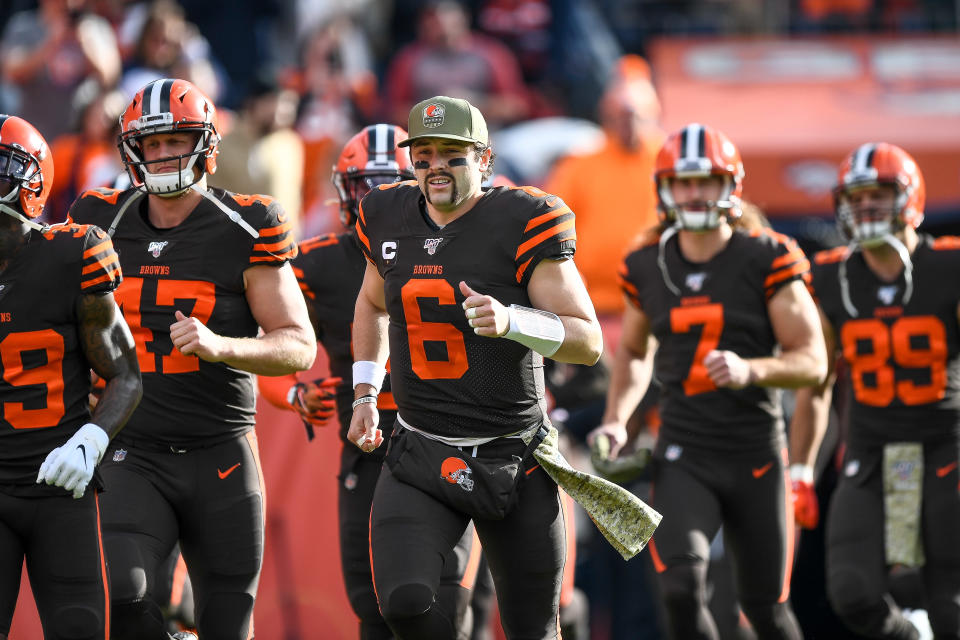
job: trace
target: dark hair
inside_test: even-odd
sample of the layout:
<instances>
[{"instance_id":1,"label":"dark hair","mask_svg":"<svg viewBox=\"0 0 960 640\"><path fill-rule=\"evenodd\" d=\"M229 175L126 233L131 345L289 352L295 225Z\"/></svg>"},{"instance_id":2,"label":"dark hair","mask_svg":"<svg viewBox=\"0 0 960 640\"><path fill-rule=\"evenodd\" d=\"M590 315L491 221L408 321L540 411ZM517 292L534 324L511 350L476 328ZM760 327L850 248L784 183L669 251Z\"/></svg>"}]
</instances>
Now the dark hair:
<instances>
[{"instance_id":1,"label":"dark hair","mask_svg":"<svg viewBox=\"0 0 960 640\"><path fill-rule=\"evenodd\" d=\"M487 169L483 172L482 176L483 180L487 180L494 174L494 165L496 154L492 153L491 154ZM489 144L485 144L478 142L474 142L473 148L478 161L486 150L491 148Z\"/></svg>"}]
</instances>

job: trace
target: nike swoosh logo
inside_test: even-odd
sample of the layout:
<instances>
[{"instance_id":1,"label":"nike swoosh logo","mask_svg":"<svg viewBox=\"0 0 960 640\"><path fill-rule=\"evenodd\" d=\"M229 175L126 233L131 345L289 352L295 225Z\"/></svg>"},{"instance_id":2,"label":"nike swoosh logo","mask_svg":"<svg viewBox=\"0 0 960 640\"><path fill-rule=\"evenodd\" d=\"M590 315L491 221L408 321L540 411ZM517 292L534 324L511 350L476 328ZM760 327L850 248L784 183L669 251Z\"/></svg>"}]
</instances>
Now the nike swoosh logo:
<instances>
[{"instance_id":1,"label":"nike swoosh logo","mask_svg":"<svg viewBox=\"0 0 960 640\"><path fill-rule=\"evenodd\" d=\"M225 471L221 471L218 467L218 475L221 480L225 479L227 477L242 464L237 462L236 464L229 468Z\"/></svg>"},{"instance_id":2,"label":"nike swoosh logo","mask_svg":"<svg viewBox=\"0 0 960 640\"><path fill-rule=\"evenodd\" d=\"M76 448L80 449L83 456L83 458L85 465L85 469L87 465L86 462L86 455L85 446L84 444L80 444L76 446L78 447Z\"/></svg>"},{"instance_id":3,"label":"nike swoosh logo","mask_svg":"<svg viewBox=\"0 0 960 640\"><path fill-rule=\"evenodd\" d=\"M287 215L284 213L282 213L277 216L279 222L284 223L287 219Z\"/></svg>"},{"instance_id":4,"label":"nike swoosh logo","mask_svg":"<svg viewBox=\"0 0 960 640\"><path fill-rule=\"evenodd\" d=\"M761 467L752 469L752 474L754 478L759 478L766 474L773 466L773 462L769 462Z\"/></svg>"},{"instance_id":5,"label":"nike swoosh logo","mask_svg":"<svg viewBox=\"0 0 960 640\"><path fill-rule=\"evenodd\" d=\"M555 197L547 199L546 200L545 202L547 206L551 208L555 206L559 201L559 197Z\"/></svg>"},{"instance_id":6,"label":"nike swoosh logo","mask_svg":"<svg viewBox=\"0 0 960 640\"><path fill-rule=\"evenodd\" d=\"M936 472L937 477L941 478L947 475L957 467L957 463L954 462L937 469Z\"/></svg>"}]
</instances>

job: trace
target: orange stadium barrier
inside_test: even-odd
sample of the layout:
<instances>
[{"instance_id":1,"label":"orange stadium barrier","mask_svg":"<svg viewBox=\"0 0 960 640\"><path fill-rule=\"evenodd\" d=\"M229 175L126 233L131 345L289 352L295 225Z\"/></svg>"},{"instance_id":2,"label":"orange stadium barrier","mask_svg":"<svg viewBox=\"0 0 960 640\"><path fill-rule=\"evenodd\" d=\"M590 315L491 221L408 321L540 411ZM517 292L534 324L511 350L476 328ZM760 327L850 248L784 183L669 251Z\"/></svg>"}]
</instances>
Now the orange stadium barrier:
<instances>
[{"instance_id":1,"label":"orange stadium barrier","mask_svg":"<svg viewBox=\"0 0 960 640\"><path fill-rule=\"evenodd\" d=\"M862 143L881 140L902 146L918 161L927 182L927 203L930 210L956 209L960 214L960 43L954 37L823 37L790 39L659 40L652 46L651 57L667 130L676 130L690 122L703 122L724 131L741 150L747 175L743 194L774 217L830 214L832 210L831 189L835 183L837 166L846 154Z\"/></svg>"}]
</instances>

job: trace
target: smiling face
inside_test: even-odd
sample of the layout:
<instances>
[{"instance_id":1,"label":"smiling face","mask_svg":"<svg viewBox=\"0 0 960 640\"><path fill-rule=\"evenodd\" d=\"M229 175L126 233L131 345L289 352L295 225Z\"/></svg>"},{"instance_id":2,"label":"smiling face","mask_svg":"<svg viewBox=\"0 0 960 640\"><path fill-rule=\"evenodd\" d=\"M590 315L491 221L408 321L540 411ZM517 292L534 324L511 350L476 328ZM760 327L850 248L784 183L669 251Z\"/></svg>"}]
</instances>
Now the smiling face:
<instances>
[{"instance_id":1,"label":"smiling face","mask_svg":"<svg viewBox=\"0 0 960 640\"><path fill-rule=\"evenodd\" d=\"M472 143L440 138L424 138L416 141L411 145L411 158L413 162L417 181L429 205L443 213L453 213L471 198L479 194L484 172L492 152L488 149L478 156Z\"/></svg>"}]
</instances>

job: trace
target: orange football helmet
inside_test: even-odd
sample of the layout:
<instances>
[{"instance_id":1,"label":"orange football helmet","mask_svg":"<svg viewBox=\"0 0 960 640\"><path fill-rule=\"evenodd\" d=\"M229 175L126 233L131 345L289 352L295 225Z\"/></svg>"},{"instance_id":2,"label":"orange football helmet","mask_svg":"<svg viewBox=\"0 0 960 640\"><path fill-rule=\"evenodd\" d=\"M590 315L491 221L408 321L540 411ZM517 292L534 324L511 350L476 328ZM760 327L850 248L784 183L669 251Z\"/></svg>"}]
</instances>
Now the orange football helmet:
<instances>
[{"instance_id":1,"label":"orange football helmet","mask_svg":"<svg viewBox=\"0 0 960 640\"><path fill-rule=\"evenodd\" d=\"M7 183L10 189L0 196L0 210L33 226L40 226L32 221L41 215L53 185L54 165L51 152L44 138L30 123L19 117L0 114L0 184Z\"/></svg>"},{"instance_id":2,"label":"orange football helmet","mask_svg":"<svg viewBox=\"0 0 960 640\"><path fill-rule=\"evenodd\" d=\"M166 196L177 195L201 180L205 174L213 174L216 170L216 158L221 138L215 126L216 112L214 105L196 86L186 80L165 78L151 82L139 90L120 117L121 132L118 137L118 146L132 184L148 193ZM185 131L199 133L193 152L166 159L178 161L180 170L168 173L149 173L144 160L142 143L145 137L155 134L169 134ZM197 172L195 166L198 159L203 159Z\"/></svg>"},{"instance_id":3,"label":"orange football helmet","mask_svg":"<svg viewBox=\"0 0 960 640\"><path fill-rule=\"evenodd\" d=\"M656 159L655 179L659 202L658 211L662 222L685 229L698 230L716 228L720 223L721 215L733 220L741 215L740 201L744 171L740 153L725 134L708 126L693 123L670 135L665 142ZM724 184L721 196L715 201L675 203L670 187L671 180L678 178L703 178L715 175L724 177Z\"/></svg>"},{"instance_id":4,"label":"orange football helmet","mask_svg":"<svg viewBox=\"0 0 960 640\"><path fill-rule=\"evenodd\" d=\"M367 193L378 185L414 178L413 168L406 150L398 147L398 143L406 139L409 135L402 127L388 124L375 124L366 127L350 139L345 145L333 170L332 179L339 196L341 222L347 227L353 227L358 213L359 202Z\"/></svg>"},{"instance_id":5,"label":"orange football helmet","mask_svg":"<svg viewBox=\"0 0 960 640\"><path fill-rule=\"evenodd\" d=\"M472 471L463 459L454 457L448 457L441 462L441 477L449 483L458 485L467 491L472 491L474 487L474 481L472 478Z\"/></svg>"},{"instance_id":6,"label":"orange football helmet","mask_svg":"<svg viewBox=\"0 0 960 640\"><path fill-rule=\"evenodd\" d=\"M887 143L868 143L860 146L845 158L839 169L837 186L834 190L835 210L839 227L849 240L869 246L883 243L887 237L909 225L914 228L919 226L924 217L925 191L924 179L914 159L900 147ZM850 195L856 189L890 185L896 193L892 210L883 212L867 212L865 216L855 210L850 201Z\"/></svg>"}]
</instances>

